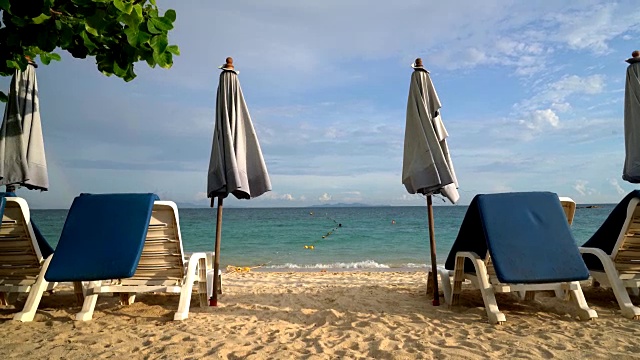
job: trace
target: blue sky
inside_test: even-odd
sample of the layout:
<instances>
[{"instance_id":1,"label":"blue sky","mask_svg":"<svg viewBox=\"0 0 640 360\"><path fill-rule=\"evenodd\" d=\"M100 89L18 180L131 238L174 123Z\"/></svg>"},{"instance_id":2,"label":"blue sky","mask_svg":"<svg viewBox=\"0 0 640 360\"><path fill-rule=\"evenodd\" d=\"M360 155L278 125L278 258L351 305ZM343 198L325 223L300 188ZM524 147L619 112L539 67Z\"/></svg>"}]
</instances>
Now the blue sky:
<instances>
[{"instance_id":1,"label":"blue sky","mask_svg":"<svg viewBox=\"0 0 640 360\"><path fill-rule=\"evenodd\" d=\"M160 8L177 10L176 28L170 34L170 42L179 45L181 53L170 70L148 68L144 62L136 65L137 78L130 83L98 73L94 59L77 60L63 54L63 61L38 68L40 99L51 191L41 193L18 190L34 208L67 208L79 192L157 192L162 198L182 203L206 204L207 168L211 147L218 68L227 56L233 56L272 181L273 191L250 201L228 200L225 204L250 207L299 206L338 202L397 205L424 205L423 197L408 194L401 183L405 115L412 61L421 56L430 72L443 106L441 114L449 133L449 145L460 188L461 204L467 204L476 193L545 190L572 197L579 203L617 202L635 186L621 180L624 157L623 110L626 58L639 47L640 23L637 1L442 1L257 1L158 0ZM8 90L8 77L0 85Z\"/></svg>"}]
</instances>

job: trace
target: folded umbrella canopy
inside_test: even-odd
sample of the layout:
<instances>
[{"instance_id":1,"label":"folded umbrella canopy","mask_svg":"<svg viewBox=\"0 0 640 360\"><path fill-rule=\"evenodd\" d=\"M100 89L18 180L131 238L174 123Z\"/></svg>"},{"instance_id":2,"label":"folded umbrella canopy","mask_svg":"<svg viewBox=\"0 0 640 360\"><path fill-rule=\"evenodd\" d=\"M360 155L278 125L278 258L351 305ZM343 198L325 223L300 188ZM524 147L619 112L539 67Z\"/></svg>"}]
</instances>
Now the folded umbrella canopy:
<instances>
[{"instance_id":1,"label":"folded umbrella canopy","mask_svg":"<svg viewBox=\"0 0 640 360\"><path fill-rule=\"evenodd\" d=\"M422 61L419 57L412 66L414 71L411 77L411 81L407 107L403 162L402 181L408 192L412 194L419 193L427 196L429 228L434 296L433 305L439 305L435 240L433 219L432 194L441 194L448 198L452 203L456 203L459 198L457 182L450 157L446 140L448 135L439 113L441 105L428 71L422 66Z\"/></svg>"},{"instance_id":2,"label":"folded umbrella canopy","mask_svg":"<svg viewBox=\"0 0 640 360\"><path fill-rule=\"evenodd\" d=\"M627 68L626 75L624 114L625 152L626 153L623 171L623 179L631 183L640 183L640 52L634 51L631 58L626 61L630 64Z\"/></svg>"},{"instance_id":3,"label":"folded umbrella canopy","mask_svg":"<svg viewBox=\"0 0 640 360\"><path fill-rule=\"evenodd\" d=\"M226 64L222 66L217 92L215 124L212 149L208 174L207 193L213 208L214 198L218 198L214 265L213 288L210 305L217 306L217 294L222 218L222 209L223 199L232 194L239 199L249 199L257 197L272 189L267 170L260 147L238 79L238 73L234 68L232 58L227 58Z\"/></svg>"},{"instance_id":4,"label":"folded umbrella canopy","mask_svg":"<svg viewBox=\"0 0 640 360\"><path fill-rule=\"evenodd\" d=\"M38 90L34 63L30 63L24 71L16 70L11 82L11 87L9 93L9 99L5 109L3 121L0 130L0 185L12 186L16 185L23 186L29 189L48 190L49 185L42 130L39 109Z\"/></svg>"}]
</instances>

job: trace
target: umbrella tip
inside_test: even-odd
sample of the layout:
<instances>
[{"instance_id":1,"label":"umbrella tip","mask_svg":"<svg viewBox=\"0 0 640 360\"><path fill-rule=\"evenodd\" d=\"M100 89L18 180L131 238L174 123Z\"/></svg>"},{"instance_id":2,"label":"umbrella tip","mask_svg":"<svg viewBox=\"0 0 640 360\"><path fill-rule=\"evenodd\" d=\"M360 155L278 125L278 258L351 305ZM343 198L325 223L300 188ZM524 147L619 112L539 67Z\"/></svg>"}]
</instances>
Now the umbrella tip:
<instances>
[{"instance_id":1,"label":"umbrella tip","mask_svg":"<svg viewBox=\"0 0 640 360\"><path fill-rule=\"evenodd\" d=\"M234 67L233 62L233 58L231 57L227 57L225 61L225 64L220 68L227 69L233 69Z\"/></svg>"},{"instance_id":2,"label":"umbrella tip","mask_svg":"<svg viewBox=\"0 0 640 360\"><path fill-rule=\"evenodd\" d=\"M416 67L423 67L422 59L418 57L418 59L417 57L414 63Z\"/></svg>"}]
</instances>

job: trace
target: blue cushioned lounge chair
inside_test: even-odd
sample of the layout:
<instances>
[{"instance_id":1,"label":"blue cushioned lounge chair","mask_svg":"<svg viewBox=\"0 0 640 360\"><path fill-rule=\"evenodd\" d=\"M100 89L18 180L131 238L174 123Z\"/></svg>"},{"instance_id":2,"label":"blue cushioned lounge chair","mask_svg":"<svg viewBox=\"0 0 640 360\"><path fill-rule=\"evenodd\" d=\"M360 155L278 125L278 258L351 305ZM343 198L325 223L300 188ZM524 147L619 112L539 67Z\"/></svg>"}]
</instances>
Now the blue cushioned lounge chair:
<instances>
[{"instance_id":1,"label":"blue cushioned lounge chair","mask_svg":"<svg viewBox=\"0 0 640 360\"><path fill-rule=\"evenodd\" d=\"M82 311L76 315L76 320L91 320L99 294L106 293L120 293L122 302L127 305L135 300L135 293L152 292L180 293L179 305L173 320L187 319L194 282L198 282L198 292L201 306L207 306L206 270L211 267L205 253L195 253L185 262L180 231L177 206L172 201L159 201L155 194L82 194L75 199L70 209L57 247L44 279L51 282L76 282L81 281L87 283ZM39 304L35 303L29 308L25 308L22 321L31 321Z\"/></svg>"},{"instance_id":2,"label":"blue cushioned lounge chair","mask_svg":"<svg viewBox=\"0 0 640 360\"><path fill-rule=\"evenodd\" d=\"M625 197L612 211L606 220L594 234L580 249L581 253L593 279L595 285L601 285L608 288L612 288L623 316L634 319L640 319L640 308L633 305L628 292L638 296L638 288L640 284L640 190L634 190Z\"/></svg>"},{"instance_id":3,"label":"blue cushioned lounge chair","mask_svg":"<svg viewBox=\"0 0 640 360\"><path fill-rule=\"evenodd\" d=\"M460 297L462 281L469 280L481 291L487 314L490 323L499 324L506 320L505 315L499 311L495 297L495 292L519 292L526 293L528 299L532 299L535 291L543 290L570 291L573 299L578 306L578 315L583 319L591 319L597 317L596 312L587 306L579 281L588 279L589 273L583 262L570 230L566 215L556 194L545 192L530 192L526 193L514 193L479 195L472 200L446 262L445 267L447 272L441 272L442 282L448 282L448 270L454 270L453 290L444 290L450 298L445 301L455 306Z\"/></svg>"}]
</instances>

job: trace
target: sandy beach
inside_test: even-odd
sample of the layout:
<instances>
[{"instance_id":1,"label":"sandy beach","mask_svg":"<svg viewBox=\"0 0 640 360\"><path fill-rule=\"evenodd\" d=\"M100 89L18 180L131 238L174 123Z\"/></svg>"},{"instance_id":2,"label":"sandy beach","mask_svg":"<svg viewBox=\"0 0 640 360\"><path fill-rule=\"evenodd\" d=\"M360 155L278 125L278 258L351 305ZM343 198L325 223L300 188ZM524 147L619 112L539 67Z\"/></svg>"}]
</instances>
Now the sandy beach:
<instances>
[{"instance_id":1,"label":"sandy beach","mask_svg":"<svg viewBox=\"0 0 640 360\"><path fill-rule=\"evenodd\" d=\"M425 272L250 272L223 274L223 294L218 308L199 308L196 295L192 298L191 312L187 321L171 321L179 299L174 295L140 294L132 306L119 306L117 297L106 295L99 298L93 321L78 322L71 319L78 310L71 287L63 284L55 294L44 296L34 322L22 323L10 320L16 310L12 305L0 309L0 344L4 358L41 359L137 358L144 359L255 359L278 358L332 359L339 358L413 359L547 358L580 359L640 358L640 322L620 317L613 293L599 288L585 287L585 294L591 307L598 311L599 318L594 321L578 321L571 305L546 293L538 293L534 302L519 302L514 295L498 294L498 304L507 317L507 323L497 327L488 323L479 291L463 291L461 305L453 308L446 306L434 307L426 295ZM21 295L16 304L21 307L25 298Z\"/></svg>"}]
</instances>

